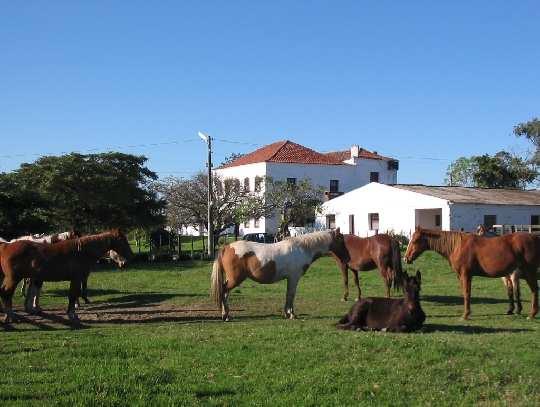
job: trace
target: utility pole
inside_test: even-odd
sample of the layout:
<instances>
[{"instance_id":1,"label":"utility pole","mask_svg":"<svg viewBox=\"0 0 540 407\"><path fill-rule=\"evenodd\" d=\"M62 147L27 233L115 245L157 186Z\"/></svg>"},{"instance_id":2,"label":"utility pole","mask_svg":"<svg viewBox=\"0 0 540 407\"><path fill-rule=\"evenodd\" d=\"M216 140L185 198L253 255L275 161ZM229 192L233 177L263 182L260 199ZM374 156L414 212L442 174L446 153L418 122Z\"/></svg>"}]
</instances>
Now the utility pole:
<instances>
[{"instance_id":1,"label":"utility pole","mask_svg":"<svg viewBox=\"0 0 540 407\"><path fill-rule=\"evenodd\" d=\"M214 248L213 225L213 213L212 209L213 203L213 197L212 190L213 192L212 173L212 160L211 137L206 135L201 132L198 132L199 137L206 142L207 146L207 159L208 181L207 209L207 216L208 220L207 231L208 240L207 249L208 258L213 259L214 255Z\"/></svg>"}]
</instances>

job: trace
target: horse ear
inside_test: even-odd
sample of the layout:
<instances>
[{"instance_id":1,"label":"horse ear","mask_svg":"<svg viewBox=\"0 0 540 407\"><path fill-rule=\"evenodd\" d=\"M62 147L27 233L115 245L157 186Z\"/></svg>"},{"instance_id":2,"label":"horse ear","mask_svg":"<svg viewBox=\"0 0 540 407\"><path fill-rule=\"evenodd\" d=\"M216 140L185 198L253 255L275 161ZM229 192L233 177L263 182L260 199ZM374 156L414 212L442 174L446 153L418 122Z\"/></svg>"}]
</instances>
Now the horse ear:
<instances>
[{"instance_id":1,"label":"horse ear","mask_svg":"<svg viewBox=\"0 0 540 407\"><path fill-rule=\"evenodd\" d=\"M420 225L417 225L415 229L416 231L420 231L421 229Z\"/></svg>"},{"instance_id":2,"label":"horse ear","mask_svg":"<svg viewBox=\"0 0 540 407\"><path fill-rule=\"evenodd\" d=\"M335 230L336 237L337 236L341 234L340 229L340 227L337 227Z\"/></svg>"}]
</instances>

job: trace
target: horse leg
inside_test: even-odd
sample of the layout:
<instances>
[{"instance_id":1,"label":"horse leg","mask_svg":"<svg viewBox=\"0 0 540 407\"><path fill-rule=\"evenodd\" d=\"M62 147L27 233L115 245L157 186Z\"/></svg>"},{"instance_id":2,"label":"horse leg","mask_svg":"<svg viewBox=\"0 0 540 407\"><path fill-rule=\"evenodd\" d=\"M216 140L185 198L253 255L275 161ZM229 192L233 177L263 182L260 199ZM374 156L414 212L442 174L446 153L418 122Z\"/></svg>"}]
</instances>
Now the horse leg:
<instances>
[{"instance_id":1,"label":"horse leg","mask_svg":"<svg viewBox=\"0 0 540 407\"><path fill-rule=\"evenodd\" d=\"M339 266L342 274L343 288L343 294L342 301L347 301L348 299L349 292L348 285L348 266L342 262L341 261Z\"/></svg>"},{"instance_id":2,"label":"horse leg","mask_svg":"<svg viewBox=\"0 0 540 407\"><path fill-rule=\"evenodd\" d=\"M471 284L472 277L465 272L460 274L460 279L462 288L462 292L464 300L464 312L462 318L464 320L468 320L471 312L470 309Z\"/></svg>"},{"instance_id":3,"label":"horse leg","mask_svg":"<svg viewBox=\"0 0 540 407\"><path fill-rule=\"evenodd\" d=\"M16 316L12 309L12 298L16 288L18 281L15 281L11 276L5 275L1 286L0 287L0 297L2 302L3 308L5 314L4 323L7 324L14 322L16 320Z\"/></svg>"},{"instance_id":4,"label":"horse leg","mask_svg":"<svg viewBox=\"0 0 540 407\"><path fill-rule=\"evenodd\" d=\"M230 292L236 287L241 284L242 281L247 277L243 274L236 273L226 280L223 286L222 314L222 320L226 322L231 320L229 314L230 310L228 300L229 300Z\"/></svg>"},{"instance_id":5,"label":"horse leg","mask_svg":"<svg viewBox=\"0 0 540 407\"><path fill-rule=\"evenodd\" d=\"M521 314L522 310L521 296L520 289L520 270L515 270L510 277L511 280L513 285L514 297L517 303L517 307L516 312L517 314Z\"/></svg>"},{"instance_id":6,"label":"horse leg","mask_svg":"<svg viewBox=\"0 0 540 407\"><path fill-rule=\"evenodd\" d=\"M40 300L41 292L43 284L43 281L39 280L31 283L35 285L35 290L33 294L32 303L32 313L34 314L38 314L42 312L42 310L39 304Z\"/></svg>"},{"instance_id":7,"label":"horse leg","mask_svg":"<svg viewBox=\"0 0 540 407\"><path fill-rule=\"evenodd\" d=\"M287 280L287 288L286 299L284 309L285 318L292 319L296 319L294 312L294 300L299 279L295 277L291 276Z\"/></svg>"},{"instance_id":8,"label":"horse leg","mask_svg":"<svg viewBox=\"0 0 540 407\"><path fill-rule=\"evenodd\" d=\"M391 293L392 281L390 277L388 276L391 276L393 271L392 270L391 268L387 268L384 280L385 281L386 291L386 297L389 298L391 297Z\"/></svg>"},{"instance_id":9,"label":"horse leg","mask_svg":"<svg viewBox=\"0 0 540 407\"><path fill-rule=\"evenodd\" d=\"M85 276L83 276L81 283L81 297L84 301L86 305L87 304L91 302L90 301L88 298L88 291L87 287L89 274L88 272Z\"/></svg>"},{"instance_id":10,"label":"horse leg","mask_svg":"<svg viewBox=\"0 0 540 407\"><path fill-rule=\"evenodd\" d=\"M70 284L70 288L68 296L69 301L68 306L67 314L71 322L75 325L80 324L80 321L75 311L75 304L77 300L80 295L81 287L81 279L82 278L78 277L71 280Z\"/></svg>"},{"instance_id":11,"label":"horse leg","mask_svg":"<svg viewBox=\"0 0 540 407\"><path fill-rule=\"evenodd\" d=\"M356 301L358 301L361 297L361 290L359 282L358 271L354 269L351 269L353 274L354 282L355 286L357 290L358 294L355 300Z\"/></svg>"},{"instance_id":12,"label":"horse leg","mask_svg":"<svg viewBox=\"0 0 540 407\"><path fill-rule=\"evenodd\" d=\"M509 307L506 314L511 316L514 312L515 307L514 300L514 289L512 280L509 276L505 276L501 278L507 290L507 292L509 303Z\"/></svg>"},{"instance_id":13,"label":"horse leg","mask_svg":"<svg viewBox=\"0 0 540 407\"><path fill-rule=\"evenodd\" d=\"M26 297L27 287L29 284L29 279L25 278L24 277L21 287L21 295L24 297Z\"/></svg>"},{"instance_id":14,"label":"horse leg","mask_svg":"<svg viewBox=\"0 0 540 407\"><path fill-rule=\"evenodd\" d=\"M528 318L533 319L537 315L538 311L538 283L536 275L536 271L530 272L532 271L527 271L524 276L528 284L532 294L531 309L530 314Z\"/></svg>"}]
</instances>

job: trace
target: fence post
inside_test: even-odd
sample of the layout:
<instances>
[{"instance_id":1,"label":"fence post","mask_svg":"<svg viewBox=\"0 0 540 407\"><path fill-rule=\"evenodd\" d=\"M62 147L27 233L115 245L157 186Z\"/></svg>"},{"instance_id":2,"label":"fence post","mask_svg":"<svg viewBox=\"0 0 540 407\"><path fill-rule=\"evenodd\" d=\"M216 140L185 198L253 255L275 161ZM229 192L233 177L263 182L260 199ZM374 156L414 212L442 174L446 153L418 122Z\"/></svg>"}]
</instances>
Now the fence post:
<instances>
[{"instance_id":1,"label":"fence post","mask_svg":"<svg viewBox=\"0 0 540 407\"><path fill-rule=\"evenodd\" d=\"M195 236L191 235L191 257L193 260L194 256L194 237Z\"/></svg>"}]
</instances>

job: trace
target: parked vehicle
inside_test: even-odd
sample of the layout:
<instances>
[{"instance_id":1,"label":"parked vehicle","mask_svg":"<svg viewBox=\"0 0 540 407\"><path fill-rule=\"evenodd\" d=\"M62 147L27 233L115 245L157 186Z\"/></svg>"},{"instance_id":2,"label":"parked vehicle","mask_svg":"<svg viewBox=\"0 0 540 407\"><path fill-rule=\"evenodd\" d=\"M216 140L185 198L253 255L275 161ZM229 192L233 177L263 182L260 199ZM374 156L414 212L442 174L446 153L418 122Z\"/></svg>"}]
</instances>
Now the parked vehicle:
<instances>
[{"instance_id":1,"label":"parked vehicle","mask_svg":"<svg viewBox=\"0 0 540 407\"><path fill-rule=\"evenodd\" d=\"M255 242L264 243L274 243L276 237L272 234L264 233L250 233L243 236L243 240L251 241Z\"/></svg>"}]
</instances>

